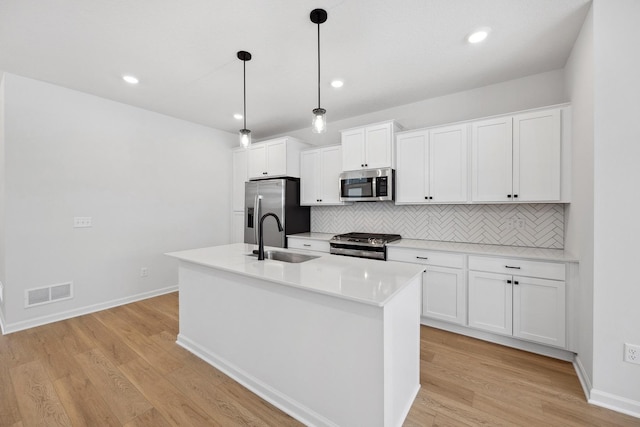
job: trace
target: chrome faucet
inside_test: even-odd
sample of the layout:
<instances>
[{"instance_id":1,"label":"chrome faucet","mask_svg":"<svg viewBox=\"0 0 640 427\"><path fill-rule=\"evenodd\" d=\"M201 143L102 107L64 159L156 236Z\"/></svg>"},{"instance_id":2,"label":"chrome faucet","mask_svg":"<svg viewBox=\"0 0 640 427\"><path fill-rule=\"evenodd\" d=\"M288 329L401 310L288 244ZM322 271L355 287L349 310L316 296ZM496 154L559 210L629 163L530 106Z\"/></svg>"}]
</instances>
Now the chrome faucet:
<instances>
[{"instance_id":1,"label":"chrome faucet","mask_svg":"<svg viewBox=\"0 0 640 427\"><path fill-rule=\"evenodd\" d=\"M263 227L263 223L266 217L271 216L275 218L279 231L282 232L283 230L280 220L276 214L270 212L263 215L260 219L258 229L258 247L259 245L258 254L258 260L264 260L264 248Z\"/></svg>"}]
</instances>

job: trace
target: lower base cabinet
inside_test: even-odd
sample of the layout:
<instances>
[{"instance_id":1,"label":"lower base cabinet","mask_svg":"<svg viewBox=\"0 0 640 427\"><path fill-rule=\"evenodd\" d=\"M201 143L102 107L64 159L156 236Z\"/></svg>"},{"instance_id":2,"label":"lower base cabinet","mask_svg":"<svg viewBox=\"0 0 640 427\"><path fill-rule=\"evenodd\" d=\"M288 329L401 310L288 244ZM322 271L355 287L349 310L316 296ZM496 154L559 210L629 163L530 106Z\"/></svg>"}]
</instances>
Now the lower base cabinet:
<instances>
[{"instance_id":1,"label":"lower base cabinet","mask_svg":"<svg viewBox=\"0 0 640 427\"><path fill-rule=\"evenodd\" d=\"M422 287L422 316L445 321L461 325L466 325L466 290L465 255L461 254L428 251L419 249L388 247L387 256L388 260L414 263L425 265Z\"/></svg>"},{"instance_id":2,"label":"lower base cabinet","mask_svg":"<svg viewBox=\"0 0 640 427\"><path fill-rule=\"evenodd\" d=\"M566 295L564 276L564 264L558 264L495 258L469 257L468 310L468 326L498 334L507 335L543 344L564 348L566 344ZM488 270L510 270L545 276L551 278L533 277L497 272L477 271L472 268Z\"/></svg>"},{"instance_id":3,"label":"lower base cabinet","mask_svg":"<svg viewBox=\"0 0 640 427\"><path fill-rule=\"evenodd\" d=\"M423 274L422 295L422 315L424 316L446 321L462 325L466 324L466 287L464 271L460 269L432 266L427 266Z\"/></svg>"}]
</instances>

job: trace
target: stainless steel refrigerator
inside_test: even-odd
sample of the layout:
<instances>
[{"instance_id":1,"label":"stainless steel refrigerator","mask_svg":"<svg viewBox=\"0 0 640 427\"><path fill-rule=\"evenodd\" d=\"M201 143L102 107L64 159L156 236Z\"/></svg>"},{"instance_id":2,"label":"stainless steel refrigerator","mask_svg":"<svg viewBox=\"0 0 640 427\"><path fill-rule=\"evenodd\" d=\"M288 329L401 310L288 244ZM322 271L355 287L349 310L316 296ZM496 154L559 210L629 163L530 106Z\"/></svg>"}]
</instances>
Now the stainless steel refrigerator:
<instances>
[{"instance_id":1,"label":"stainless steel refrigerator","mask_svg":"<svg viewBox=\"0 0 640 427\"><path fill-rule=\"evenodd\" d=\"M262 215L271 212L278 215L284 230L280 233L273 217L267 217L264 222L263 234L265 246L287 247L286 235L310 231L310 208L300 206L300 181L296 178L278 178L245 182L245 206L244 243L257 244L258 240L258 223Z\"/></svg>"}]
</instances>

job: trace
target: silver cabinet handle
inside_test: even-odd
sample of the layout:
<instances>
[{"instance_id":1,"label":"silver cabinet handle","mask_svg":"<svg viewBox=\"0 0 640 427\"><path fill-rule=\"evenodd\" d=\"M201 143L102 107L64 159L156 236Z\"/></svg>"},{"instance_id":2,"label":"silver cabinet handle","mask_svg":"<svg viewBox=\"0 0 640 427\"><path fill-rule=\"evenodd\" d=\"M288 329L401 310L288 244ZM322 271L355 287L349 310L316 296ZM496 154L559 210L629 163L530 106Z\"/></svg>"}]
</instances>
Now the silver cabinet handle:
<instances>
[{"instance_id":1,"label":"silver cabinet handle","mask_svg":"<svg viewBox=\"0 0 640 427\"><path fill-rule=\"evenodd\" d=\"M514 269L519 269L517 270L521 269L521 267L513 266L511 266L505 265L505 268Z\"/></svg>"},{"instance_id":2,"label":"silver cabinet handle","mask_svg":"<svg viewBox=\"0 0 640 427\"><path fill-rule=\"evenodd\" d=\"M416 256L417 259L428 260L428 257L426 257Z\"/></svg>"}]
</instances>

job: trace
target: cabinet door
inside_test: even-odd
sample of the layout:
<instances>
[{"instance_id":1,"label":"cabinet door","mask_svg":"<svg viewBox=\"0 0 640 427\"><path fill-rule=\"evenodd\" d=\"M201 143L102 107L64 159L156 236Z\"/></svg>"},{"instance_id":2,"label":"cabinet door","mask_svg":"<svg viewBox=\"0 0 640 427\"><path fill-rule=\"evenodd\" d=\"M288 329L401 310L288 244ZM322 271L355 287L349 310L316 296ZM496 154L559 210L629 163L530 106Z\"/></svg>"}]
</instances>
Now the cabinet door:
<instances>
[{"instance_id":1,"label":"cabinet door","mask_svg":"<svg viewBox=\"0 0 640 427\"><path fill-rule=\"evenodd\" d=\"M512 335L512 299L513 285L508 281L512 281L512 276L508 275L500 274L469 271L468 296L468 308L469 326L475 328L499 334L508 335Z\"/></svg>"},{"instance_id":2,"label":"cabinet door","mask_svg":"<svg viewBox=\"0 0 640 427\"><path fill-rule=\"evenodd\" d=\"M232 211L244 211L244 185L248 178L248 150L241 148L233 151L232 156L233 177L232 188Z\"/></svg>"},{"instance_id":3,"label":"cabinet door","mask_svg":"<svg viewBox=\"0 0 640 427\"><path fill-rule=\"evenodd\" d=\"M263 177L267 175L267 153L265 144L257 144L253 145L249 148L248 159L248 172L250 178Z\"/></svg>"},{"instance_id":4,"label":"cabinet door","mask_svg":"<svg viewBox=\"0 0 640 427\"><path fill-rule=\"evenodd\" d=\"M361 128L342 132L342 168L344 171L364 169L365 137L365 132L364 128Z\"/></svg>"},{"instance_id":5,"label":"cabinet door","mask_svg":"<svg viewBox=\"0 0 640 427\"><path fill-rule=\"evenodd\" d=\"M429 266L423 275L422 316L439 319L462 325L466 324L466 285L463 270Z\"/></svg>"},{"instance_id":6,"label":"cabinet door","mask_svg":"<svg viewBox=\"0 0 640 427\"><path fill-rule=\"evenodd\" d=\"M514 276L513 297L513 335L517 337L540 343L561 347L565 347L566 343L565 294L565 281L560 281Z\"/></svg>"},{"instance_id":7,"label":"cabinet door","mask_svg":"<svg viewBox=\"0 0 640 427\"><path fill-rule=\"evenodd\" d=\"M429 130L429 163L430 202L467 202L467 174L468 162L467 158L468 130L467 125L461 125Z\"/></svg>"},{"instance_id":8,"label":"cabinet door","mask_svg":"<svg viewBox=\"0 0 640 427\"><path fill-rule=\"evenodd\" d=\"M232 217L232 230L231 243L244 243L244 212L233 212Z\"/></svg>"},{"instance_id":9,"label":"cabinet door","mask_svg":"<svg viewBox=\"0 0 640 427\"><path fill-rule=\"evenodd\" d=\"M517 200L532 201L551 201L560 200L561 140L561 122L560 109L529 113L514 116L513 123L514 128L513 145L513 193L518 195Z\"/></svg>"},{"instance_id":10,"label":"cabinet door","mask_svg":"<svg viewBox=\"0 0 640 427\"><path fill-rule=\"evenodd\" d=\"M286 139L281 139L266 144L266 161L268 176L287 176L286 149Z\"/></svg>"},{"instance_id":11,"label":"cabinet door","mask_svg":"<svg viewBox=\"0 0 640 427\"><path fill-rule=\"evenodd\" d=\"M365 168L377 168L392 167L393 154L392 147L392 123L387 123L378 125L365 127Z\"/></svg>"},{"instance_id":12,"label":"cabinet door","mask_svg":"<svg viewBox=\"0 0 640 427\"><path fill-rule=\"evenodd\" d=\"M512 117L508 117L472 123L472 201L512 201Z\"/></svg>"},{"instance_id":13,"label":"cabinet door","mask_svg":"<svg viewBox=\"0 0 640 427\"><path fill-rule=\"evenodd\" d=\"M396 181L396 203L424 203L428 202L429 191L427 166L428 164L428 132L417 132L408 134L399 135L397 139L397 158Z\"/></svg>"},{"instance_id":14,"label":"cabinet door","mask_svg":"<svg viewBox=\"0 0 640 427\"><path fill-rule=\"evenodd\" d=\"M318 203L320 198L319 194L320 180L320 150L303 151L300 155L300 169L301 174L300 181L300 195L301 205L313 205Z\"/></svg>"},{"instance_id":15,"label":"cabinet door","mask_svg":"<svg viewBox=\"0 0 640 427\"><path fill-rule=\"evenodd\" d=\"M323 148L320 153L321 158L320 161L321 169L318 177L319 187L318 193L321 203L328 203L335 204L340 203L339 196L339 176L342 170L342 148L338 146Z\"/></svg>"}]
</instances>

